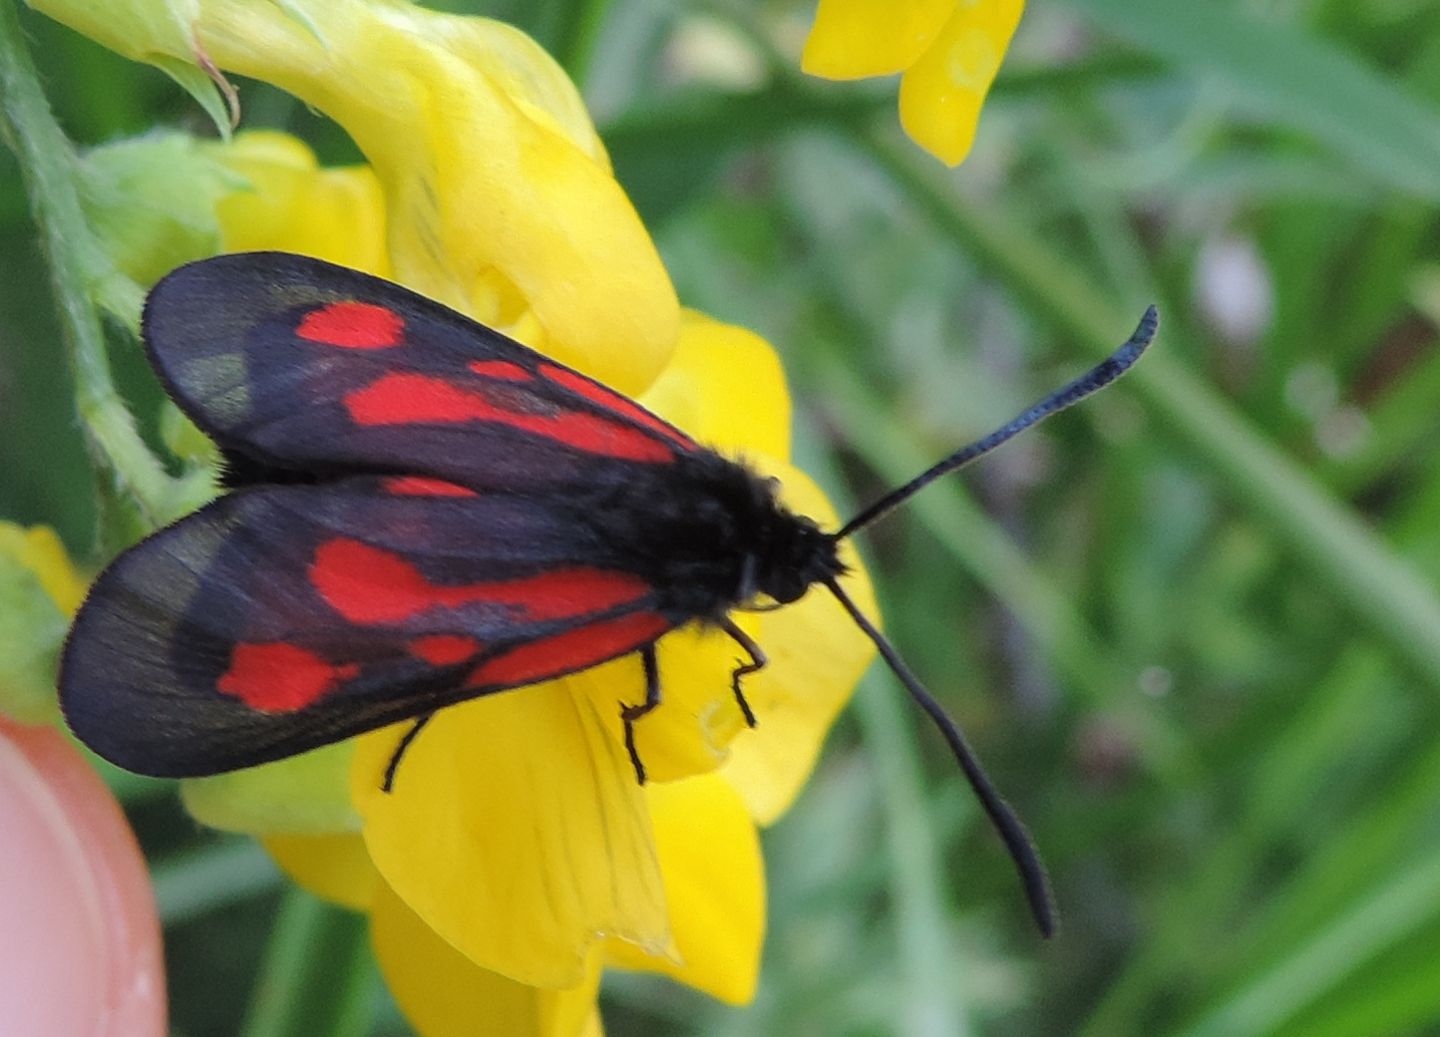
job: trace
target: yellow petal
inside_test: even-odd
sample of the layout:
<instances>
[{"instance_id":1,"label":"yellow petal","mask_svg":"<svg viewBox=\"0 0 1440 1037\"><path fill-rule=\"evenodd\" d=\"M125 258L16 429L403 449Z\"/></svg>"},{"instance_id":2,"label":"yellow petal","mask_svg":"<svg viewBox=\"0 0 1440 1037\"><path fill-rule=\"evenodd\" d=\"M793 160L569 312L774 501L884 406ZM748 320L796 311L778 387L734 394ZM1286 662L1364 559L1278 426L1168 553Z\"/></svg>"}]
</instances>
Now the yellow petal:
<instances>
[{"instance_id":1,"label":"yellow petal","mask_svg":"<svg viewBox=\"0 0 1440 1037\"><path fill-rule=\"evenodd\" d=\"M616 935L661 955L671 952L662 886L646 807L624 749L597 717L587 699L572 692L562 680L505 692L442 711L411 745L389 795L380 790L381 779L405 724L359 738L351 789L364 821L364 836L374 864L391 887L431 927L476 964L529 984L559 989L580 983L589 946L603 935Z\"/></svg>"},{"instance_id":2,"label":"yellow petal","mask_svg":"<svg viewBox=\"0 0 1440 1037\"><path fill-rule=\"evenodd\" d=\"M900 96L901 123L913 140L945 162L953 166L964 160L972 146L981 107L1019 22L1024 0L980 0L972 4L962 4L922 57L902 77Z\"/></svg>"},{"instance_id":3,"label":"yellow petal","mask_svg":"<svg viewBox=\"0 0 1440 1037\"><path fill-rule=\"evenodd\" d=\"M760 616L756 638L770 656L770 666L746 679L745 692L760 723L730 743L730 757L721 773L737 787L755 819L762 825L771 823L788 808L814 768L826 734L875 654L873 646L824 587L815 587L799 601ZM759 458L765 471L781 480L783 501L798 512L813 517L823 528L834 529L839 524L828 500L806 475L790 466ZM879 619L869 578L849 544L842 544L841 558L852 571L842 581L847 592L869 617Z\"/></svg>"},{"instance_id":4,"label":"yellow petal","mask_svg":"<svg viewBox=\"0 0 1440 1037\"><path fill-rule=\"evenodd\" d=\"M272 763L215 776L181 781L181 797L188 811L201 823L221 829L251 833L323 834L358 830L359 818L350 799L348 778L354 749L351 742L346 741Z\"/></svg>"},{"instance_id":5,"label":"yellow petal","mask_svg":"<svg viewBox=\"0 0 1440 1037\"><path fill-rule=\"evenodd\" d=\"M606 947L607 965L661 972L731 1003L742 1004L752 1000L758 973L765 921L765 881L758 836L742 800L729 783L714 774L646 787L679 961L646 956L633 946L611 942Z\"/></svg>"},{"instance_id":6,"label":"yellow petal","mask_svg":"<svg viewBox=\"0 0 1440 1037\"><path fill-rule=\"evenodd\" d=\"M420 1037L587 1037L600 1032L595 1004L600 977L599 952L588 956L576 985L568 989L550 990L527 986L475 965L427 926L397 895L382 884L371 917L371 936L376 956L391 992Z\"/></svg>"},{"instance_id":7,"label":"yellow petal","mask_svg":"<svg viewBox=\"0 0 1440 1037\"><path fill-rule=\"evenodd\" d=\"M914 63L934 39L957 6L956 0L899 0L892 2L877 0L820 0L814 24L803 51L801 65L804 72L833 79L853 79L899 72Z\"/></svg>"},{"instance_id":8,"label":"yellow petal","mask_svg":"<svg viewBox=\"0 0 1440 1037\"><path fill-rule=\"evenodd\" d=\"M641 398L641 402L711 448L734 455L761 453L784 459L789 457L791 406L784 373L774 349L765 340L747 329L719 322L695 311L684 311L676 354L662 375Z\"/></svg>"},{"instance_id":9,"label":"yellow petal","mask_svg":"<svg viewBox=\"0 0 1440 1037\"><path fill-rule=\"evenodd\" d=\"M260 837L262 844L285 872L301 887L320 897L357 911L365 911L370 908L380 883L360 835L347 833L320 835L286 835L274 834Z\"/></svg>"},{"instance_id":10,"label":"yellow petal","mask_svg":"<svg viewBox=\"0 0 1440 1037\"><path fill-rule=\"evenodd\" d=\"M723 631L691 624L662 638L657 645L657 661L662 693L662 705L635 723L635 743L649 780L662 782L712 771L726 759L726 747L746 726L729 684L737 660L737 646ZM620 718L620 705L644 702L644 674L638 653L566 678L569 687L589 699L616 744L623 744L623 725ZM743 618L742 622L753 630L753 623Z\"/></svg>"},{"instance_id":11,"label":"yellow petal","mask_svg":"<svg viewBox=\"0 0 1440 1037\"><path fill-rule=\"evenodd\" d=\"M433 13L414 7L416 15L425 19L433 36L444 41L445 48L471 66L483 70L496 86L530 118L569 140L594 161L608 169L610 161L581 96L563 70L526 33L504 22L472 17Z\"/></svg>"},{"instance_id":12,"label":"yellow petal","mask_svg":"<svg viewBox=\"0 0 1440 1037\"><path fill-rule=\"evenodd\" d=\"M249 189L229 192L216 206L226 251L279 249L312 256L389 277L384 199L379 180L367 166L321 169L309 147L294 137L274 131L254 131L237 135L231 143L211 145L210 155L249 181Z\"/></svg>"}]
</instances>

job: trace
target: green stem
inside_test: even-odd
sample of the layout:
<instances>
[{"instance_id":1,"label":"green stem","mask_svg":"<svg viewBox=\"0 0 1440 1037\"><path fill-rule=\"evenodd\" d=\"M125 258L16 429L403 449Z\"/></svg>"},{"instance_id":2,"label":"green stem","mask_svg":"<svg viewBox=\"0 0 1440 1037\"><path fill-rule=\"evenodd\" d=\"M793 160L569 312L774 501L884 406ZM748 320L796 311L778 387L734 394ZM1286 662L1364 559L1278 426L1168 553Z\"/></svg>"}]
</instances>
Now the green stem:
<instances>
[{"instance_id":1,"label":"green stem","mask_svg":"<svg viewBox=\"0 0 1440 1037\"><path fill-rule=\"evenodd\" d=\"M1178 437L1226 483L1237 502L1268 524L1279 540L1307 564L1312 574L1433 685L1440 689L1440 597L1359 520L1297 464L1263 438L1233 406L1164 349L1164 328L1159 346L1127 378L1125 384L1145 401L1168 435ZM982 263L1025 301L1029 310L1095 356L1106 356L1128 331L1136 316L1101 297L1078 271L1067 265L1039 236L994 204L968 205L952 191L933 161L872 131L860 137L863 146L943 232Z\"/></svg>"},{"instance_id":2,"label":"green stem","mask_svg":"<svg viewBox=\"0 0 1440 1037\"><path fill-rule=\"evenodd\" d=\"M52 115L27 50L16 10L11 2L0 2L0 128L13 148L50 267L51 281L75 386L77 408L93 454L102 461L150 525L166 517L173 495L173 482L144 443L112 382L101 323L92 298L95 288L107 281L110 271L84 217L75 177L75 157L71 146Z\"/></svg>"},{"instance_id":3,"label":"green stem","mask_svg":"<svg viewBox=\"0 0 1440 1037\"><path fill-rule=\"evenodd\" d=\"M895 906L897 935L907 991L902 1001L906 1018L900 1033L959 1036L972 1032L952 976L955 958L945 925L952 912L944 899L937 847L930 816L921 792L926 784L910 711L901 701L903 694L897 687L883 688L873 676L862 681L853 702L885 809L886 838L894 880L891 888Z\"/></svg>"},{"instance_id":4,"label":"green stem","mask_svg":"<svg viewBox=\"0 0 1440 1037\"><path fill-rule=\"evenodd\" d=\"M268 1037L287 1033L286 1020L296 1013L295 1005L304 999L306 993L304 979L306 961L322 923L325 907L322 902L296 888L288 888L273 921L264 957L252 991L249 1010L240 1033L242 1037Z\"/></svg>"},{"instance_id":5,"label":"green stem","mask_svg":"<svg viewBox=\"0 0 1440 1037\"><path fill-rule=\"evenodd\" d=\"M365 918L322 901L292 886L282 899L252 995L249 1012L240 1031L241 1037L357 1037L369 1031L373 1014L374 974Z\"/></svg>"}]
</instances>

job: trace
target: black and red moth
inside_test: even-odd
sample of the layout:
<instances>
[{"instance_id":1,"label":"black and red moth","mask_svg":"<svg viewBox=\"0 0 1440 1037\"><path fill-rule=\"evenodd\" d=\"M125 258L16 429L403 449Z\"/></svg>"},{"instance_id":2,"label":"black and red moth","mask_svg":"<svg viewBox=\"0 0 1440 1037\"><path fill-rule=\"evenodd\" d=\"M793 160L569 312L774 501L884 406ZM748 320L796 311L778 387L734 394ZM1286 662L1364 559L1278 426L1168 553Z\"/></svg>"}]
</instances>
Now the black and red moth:
<instances>
[{"instance_id":1,"label":"black and red moth","mask_svg":"<svg viewBox=\"0 0 1440 1037\"><path fill-rule=\"evenodd\" d=\"M1021 824L990 783L957 729L841 587L837 544L927 484L1110 382L1138 358L1157 330L1154 308L1115 355L999 430L948 457L831 533L778 503L774 483L708 449L622 395L418 294L357 271L288 253L219 256L180 267L155 286L146 303L142 333L152 363L175 401L223 450L228 493L121 554L95 581L66 646L59 680L62 708L74 733L98 754L129 770L157 776L199 776L265 763L405 719L415 721L379 781L389 788L403 752L436 709L581 670L630 653L640 653L646 686L622 712L632 763L644 781L632 726L662 701L655 641L694 620L724 630L743 652L730 682L739 706L754 724L740 679L766 665L765 653L728 616L738 605L792 603L818 583L838 599L942 731L1016 863L1038 925L1048 936L1055 922L1043 868Z\"/></svg>"}]
</instances>

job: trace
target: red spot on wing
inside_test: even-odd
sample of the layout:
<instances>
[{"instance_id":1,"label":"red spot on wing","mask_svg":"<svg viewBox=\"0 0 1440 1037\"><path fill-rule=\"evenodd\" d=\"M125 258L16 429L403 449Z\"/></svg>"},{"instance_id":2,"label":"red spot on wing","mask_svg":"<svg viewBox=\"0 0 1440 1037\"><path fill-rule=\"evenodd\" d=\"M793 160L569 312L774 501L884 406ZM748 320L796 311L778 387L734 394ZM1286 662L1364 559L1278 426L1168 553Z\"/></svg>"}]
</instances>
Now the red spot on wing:
<instances>
[{"instance_id":1,"label":"red spot on wing","mask_svg":"<svg viewBox=\"0 0 1440 1037\"><path fill-rule=\"evenodd\" d=\"M309 570L310 581L322 598L348 621L364 624L395 624L436 608L452 609L474 603L495 604L513 609L517 622L536 622L580 616L636 601L651 590L646 582L629 574L579 567L519 579L455 585L433 583L403 556L350 539L338 538L321 543Z\"/></svg>"},{"instance_id":2,"label":"red spot on wing","mask_svg":"<svg viewBox=\"0 0 1440 1037\"><path fill-rule=\"evenodd\" d=\"M237 643L233 650L229 669L217 681L219 692L238 698L253 709L268 713L288 712L303 708L334 690L338 685L356 676L360 670L357 664L333 665L311 651L282 642L266 643Z\"/></svg>"},{"instance_id":3,"label":"red spot on wing","mask_svg":"<svg viewBox=\"0 0 1440 1037\"><path fill-rule=\"evenodd\" d=\"M308 341L347 348L374 349L391 347L401 343L404 320L399 314L383 306L360 302L348 301L329 304L306 314L296 329L297 336Z\"/></svg>"},{"instance_id":4,"label":"red spot on wing","mask_svg":"<svg viewBox=\"0 0 1440 1037\"><path fill-rule=\"evenodd\" d=\"M664 616L649 612L641 612L590 624L580 628L521 645L491 659L475 669L466 680L466 687L511 686L528 683L586 668L636 649L653 641L674 626Z\"/></svg>"},{"instance_id":5,"label":"red spot on wing","mask_svg":"<svg viewBox=\"0 0 1440 1037\"><path fill-rule=\"evenodd\" d=\"M483 646L482 643L473 638L457 635L431 635L413 639L407 646L410 653L434 665L441 666L459 663L476 656Z\"/></svg>"},{"instance_id":6,"label":"red spot on wing","mask_svg":"<svg viewBox=\"0 0 1440 1037\"><path fill-rule=\"evenodd\" d=\"M491 394L453 384L441 378L413 373L387 373L369 385L347 395L343 401L352 418L361 425L444 424L477 421L492 422L536 433L575 449L626 460L661 462L673 460L673 449L637 429L596 415L556 408L551 412L528 411L507 407Z\"/></svg>"},{"instance_id":7,"label":"red spot on wing","mask_svg":"<svg viewBox=\"0 0 1440 1037\"><path fill-rule=\"evenodd\" d=\"M472 372L485 377L513 381L530 381L533 377L531 373L520 365L509 361L499 360L473 361L467 366Z\"/></svg>"},{"instance_id":8,"label":"red spot on wing","mask_svg":"<svg viewBox=\"0 0 1440 1037\"><path fill-rule=\"evenodd\" d=\"M552 364L542 364L539 369L546 378L598 404L615 413L620 414L659 433L685 450L696 449L695 442L630 399L572 371Z\"/></svg>"},{"instance_id":9,"label":"red spot on wing","mask_svg":"<svg viewBox=\"0 0 1440 1037\"><path fill-rule=\"evenodd\" d=\"M440 479L417 476L400 476L385 479L382 485L387 492L398 495L474 497L479 495L474 490Z\"/></svg>"}]
</instances>

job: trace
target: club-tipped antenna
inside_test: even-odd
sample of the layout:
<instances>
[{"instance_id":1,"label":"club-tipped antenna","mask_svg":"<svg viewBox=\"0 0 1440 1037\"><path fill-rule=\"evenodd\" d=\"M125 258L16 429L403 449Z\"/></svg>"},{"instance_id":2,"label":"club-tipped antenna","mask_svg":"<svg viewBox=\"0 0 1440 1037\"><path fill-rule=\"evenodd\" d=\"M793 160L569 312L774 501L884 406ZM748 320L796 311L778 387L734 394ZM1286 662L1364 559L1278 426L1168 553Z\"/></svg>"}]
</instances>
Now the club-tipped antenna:
<instances>
[{"instance_id":1,"label":"club-tipped antenna","mask_svg":"<svg viewBox=\"0 0 1440 1037\"><path fill-rule=\"evenodd\" d=\"M1041 859L1022 822L1001 796L952 719L912 673L891 644L860 610L834 579L826 579L824 583L860 628L874 643L882 656L916 702L930 717L949 745L988 817L1005 844L1017 871L1034 920L1043 937L1050 938L1057 929L1057 916L1051 891Z\"/></svg>"},{"instance_id":2,"label":"club-tipped antenna","mask_svg":"<svg viewBox=\"0 0 1440 1037\"><path fill-rule=\"evenodd\" d=\"M997 430L949 455L907 483L890 492L852 518L833 537L839 541L881 517L936 479L966 465L1003 444L1016 435L1052 415L1078 402L1112 382L1131 367L1153 340L1159 324L1158 312L1153 305L1147 309L1133 335L1107 359L1086 373L1050 395Z\"/></svg>"}]
</instances>

